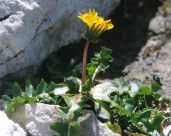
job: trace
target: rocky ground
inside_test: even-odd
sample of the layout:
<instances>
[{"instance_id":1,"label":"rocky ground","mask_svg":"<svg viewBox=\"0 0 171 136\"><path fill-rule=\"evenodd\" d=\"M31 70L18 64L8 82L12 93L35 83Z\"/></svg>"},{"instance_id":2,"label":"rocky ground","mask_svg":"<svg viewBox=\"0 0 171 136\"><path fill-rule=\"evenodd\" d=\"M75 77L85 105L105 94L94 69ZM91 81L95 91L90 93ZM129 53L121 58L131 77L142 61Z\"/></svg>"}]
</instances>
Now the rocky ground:
<instances>
[{"instance_id":1,"label":"rocky ground","mask_svg":"<svg viewBox=\"0 0 171 136\"><path fill-rule=\"evenodd\" d=\"M141 50L138 55L137 60L136 60L125 68L124 70L125 78L130 79L135 79L133 78L139 79L144 81L147 80L156 80L162 84L163 85L163 89L166 90L165 95L171 97L171 46L171 1L166 1L164 5L160 7L154 18L150 21L149 28L149 32L150 36L145 45Z\"/></svg>"}]
</instances>

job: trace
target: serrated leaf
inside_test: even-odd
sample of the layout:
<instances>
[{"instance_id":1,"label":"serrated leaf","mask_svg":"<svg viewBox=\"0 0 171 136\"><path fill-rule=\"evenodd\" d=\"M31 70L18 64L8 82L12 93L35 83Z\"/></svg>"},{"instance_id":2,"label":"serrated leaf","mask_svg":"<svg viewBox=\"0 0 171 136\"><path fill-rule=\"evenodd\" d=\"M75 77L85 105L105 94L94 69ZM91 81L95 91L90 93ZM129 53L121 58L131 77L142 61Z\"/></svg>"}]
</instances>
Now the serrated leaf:
<instances>
[{"instance_id":1,"label":"serrated leaf","mask_svg":"<svg viewBox=\"0 0 171 136\"><path fill-rule=\"evenodd\" d=\"M46 82L42 79L38 85L35 91L35 94L38 95L42 93L45 93L47 88L47 86Z\"/></svg>"},{"instance_id":2,"label":"serrated leaf","mask_svg":"<svg viewBox=\"0 0 171 136\"><path fill-rule=\"evenodd\" d=\"M93 81L96 77L98 73L102 72L106 72L104 71L109 67L109 63L113 60L111 56L112 51L109 49L103 47L102 46L101 51L100 53L97 53L93 56L96 56L90 60L92 61L88 64L87 65L87 72L88 76L87 74L88 80L89 82L87 82L84 84L90 84L88 85L84 85L83 92L84 90L89 91L89 90L93 85L93 83L89 83L92 82L93 82Z\"/></svg>"},{"instance_id":3,"label":"serrated leaf","mask_svg":"<svg viewBox=\"0 0 171 136\"><path fill-rule=\"evenodd\" d=\"M12 93L13 97L21 96L22 94L22 90L20 86L17 82L15 82L12 87Z\"/></svg>"},{"instance_id":4,"label":"serrated leaf","mask_svg":"<svg viewBox=\"0 0 171 136\"><path fill-rule=\"evenodd\" d=\"M31 83L28 83L25 87L25 95L29 97L32 97L33 95L34 89Z\"/></svg>"}]
</instances>

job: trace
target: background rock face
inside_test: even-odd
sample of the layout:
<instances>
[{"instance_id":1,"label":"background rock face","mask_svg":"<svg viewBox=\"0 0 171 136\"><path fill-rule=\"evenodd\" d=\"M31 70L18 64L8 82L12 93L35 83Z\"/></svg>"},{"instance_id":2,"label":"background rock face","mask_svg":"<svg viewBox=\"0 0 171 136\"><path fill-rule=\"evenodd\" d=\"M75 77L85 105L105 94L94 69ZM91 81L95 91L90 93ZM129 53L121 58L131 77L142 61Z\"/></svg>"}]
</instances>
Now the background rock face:
<instances>
[{"instance_id":1,"label":"background rock face","mask_svg":"<svg viewBox=\"0 0 171 136\"><path fill-rule=\"evenodd\" d=\"M118 4L120 0L74 0L12 0L1 0L0 3L0 78L7 74L14 72L28 66L33 65L37 65L51 53L51 52L80 38L80 30L82 27L82 25L77 18L78 13L87 11L87 9L92 8L96 9L101 15L105 16L109 14L111 10L115 8Z\"/></svg>"}]
</instances>

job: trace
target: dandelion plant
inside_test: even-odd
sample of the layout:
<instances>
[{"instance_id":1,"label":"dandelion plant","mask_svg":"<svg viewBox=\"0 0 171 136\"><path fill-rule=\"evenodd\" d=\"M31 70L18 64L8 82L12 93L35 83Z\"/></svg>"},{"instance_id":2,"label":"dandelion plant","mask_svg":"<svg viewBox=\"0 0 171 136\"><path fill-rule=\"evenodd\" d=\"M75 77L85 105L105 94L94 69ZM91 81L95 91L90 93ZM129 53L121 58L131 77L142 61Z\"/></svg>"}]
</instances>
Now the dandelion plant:
<instances>
[{"instance_id":1,"label":"dandelion plant","mask_svg":"<svg viewBox=\"0 0 171 136\"><path fill-rule=\"evenodd\" d=\"M84 35L85 39L87 40L85 45L83 54L83 58L82 65L83 63L82 70L82 84L84 84L86 80L86 72L87 56L88 48L91 42L92 43L97 42L99 39L102 33L113 28L114 26L111 21L112 20L106 20L102 17L97 15L99 14L94 10L88 9L90 10L86 13L82 14L80 12L80 15L78 17L87 25L87 29Z\"/></svg>"}]
</instances>

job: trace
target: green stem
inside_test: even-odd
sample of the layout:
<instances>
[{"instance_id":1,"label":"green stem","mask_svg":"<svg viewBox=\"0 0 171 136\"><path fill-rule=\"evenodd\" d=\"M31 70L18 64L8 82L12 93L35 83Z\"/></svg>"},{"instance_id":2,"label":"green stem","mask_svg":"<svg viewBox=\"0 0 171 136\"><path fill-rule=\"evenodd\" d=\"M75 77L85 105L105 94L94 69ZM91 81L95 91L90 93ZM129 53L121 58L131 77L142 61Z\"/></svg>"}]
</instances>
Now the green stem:
<instances>
[{"instance_id":1,"label":"green stem","mask_svg":"<svg viewBox=\"0 0 171 136\"><path fill-rule=\"evenodd\" d=\"M86 80L86 71L87 59L87 55L88 49L90 42L87 40L86 44L84 48L83 56L82 65L82 84L84 84Z\"/></svg>"},{"instance_id":2,"label":"green stem","mask_svg":"<svg viewBox=\"0 0 171 136\"><path fill-rule=\"evenodd\" d=\"M148 107L146 100L146 96L144 94L144 98L145 106Z\"/></svg>"}]
</instances>

